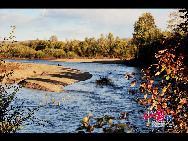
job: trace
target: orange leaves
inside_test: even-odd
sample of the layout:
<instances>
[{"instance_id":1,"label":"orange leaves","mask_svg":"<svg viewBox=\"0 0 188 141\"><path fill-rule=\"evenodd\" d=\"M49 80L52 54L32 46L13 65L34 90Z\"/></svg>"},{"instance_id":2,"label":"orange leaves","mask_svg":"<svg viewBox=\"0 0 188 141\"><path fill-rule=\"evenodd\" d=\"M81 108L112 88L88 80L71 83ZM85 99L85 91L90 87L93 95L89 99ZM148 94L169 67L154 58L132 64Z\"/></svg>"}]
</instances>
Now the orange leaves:
<instances>
[{"instance_id":1,"label":"orange leaves","mask_svg":"<svg viewBox=\"0 0 188 141\"><path fill-rule=\"evenodd\" d=\"M158 93L158 87L155 87L153 90L153 94L157 95Z\"/></svg>"},{"instance_id":2,"label":"orange leaves","mask_svg":"<svg viewBox=\"0 0 188 141\"><path fill-rule=\"evenodd\" d=\"M187 99L185 98L181 98L179 103L183 104L186 103L187 103Z\"/></svg>"},{"instance_id":3,"label":"orange leaves","mask_svg":"<svg viewBox=\"0 0 188 141\"><path fill-rule=\"evenodd\" d=\"M131 87L134 87L136 83L136 80L135 80L131 82Z\"/></svg>"},{"instance_id":4,"label":"orange leaves","mask_svg":"<svg viewBox=\"0 0 188 141\"><path fill-rule=\"evenodd\" d=\"M172 115L173 121L177 121L174 125L172 131L179 132L188 132L188 124L184 121L188 121L187 107L188 105L187 90L188 74L187 76L188 71L187 67L182 64L185 63L181 60L185 57L180 54L179 56L175 56L179 54L175 53L175 48L171 49L166 49L158 51L158 52L159 53L154 56L159 60L157 65L152 65L147 69L142 69L143 76L142 77L142 82L139 89L140 90L140 94L143 93L143 99L141 99L137 98L139 102L143 105L148 104L151 110L156 109L154 110L160 109L164 110L166 116L167 115ZM162 79L162 82L158 84L158 80L154 78Z\"/></svg>"},{"instance_id":5,"label":"orange leaves","mask_svg":"<svg viewBox=\"0 0 188 141\"><path fill-rule=\"evenodd\" d=\"M148 84L148 89L151 89L152 88L152 84Z\"/></svg>"},{"instance_id":6,"label":"orange leaves","mask_svg":"<svg viewBox=\"0 0 188 141\"><path fill-rule=\"evenodd\" d=\"M163 103L162 106L164 109L167 108L167 103Z\"/></svg>"},{"instance_id":7,"label":"orange leaves","mask_svg":"<svg viewBox=\"0 0 188 141\"><path fill-rule=\"evenodd\" d=\"M162 94L161 95L165 93L167 89L167 87L163 87L162 90Z\"/></svg>"},{"instance_id":8,"label":"orange leaves","mask_svg":"<svg viewBox=\"0 0 188 141\"><path fill-rule=\"evenodd\" d=\"M167 115L168 114L170 113L170 109L168 108L166 108Z\"/></svg>"},{"instance_id":9,"label":"orange leaves","mask_svg":"<svg viewBox=\"0 0 188 141\"><path fill-rule=\"evenodd\" d=\"M146 101L148 100L144 99L139 101L142 103L140 104L144 105L148 102Z\"/></svg>"},{"instance_id":10,"label":"orange leaves","mask_svg":"<svg viewBox=\"0 0 188 141\"><path fill-rule=\"evenodd\" d=\"M180 54L179 55L175 53L175 48L173 49L168 49L160 50L155 56L159 60L157 65L152 65L147 69L142 69L143 76L141 76L142 79L140 85L140 89L139 87L140 93L138 94L143 94L141 99L137 98L136 100L140 102L140 104L145 105L147 104L150 109L151 110L155 110L160 109L164 110L166 116L167 115L172 115L173 121L177 121L176 123L174 122L174 126L172 131L179 132L187 132L188 130L188 124L184 121L188 121L188 113L187 115L188 109L187 110L188 104L187 91L188 73L188 68L182 64L185 63L181 60L185 58ZM131 82L131 87L134 87L136 83L140 82L141 81L135 80ZM158 81L159 78L161 82Z\"/></svg>"},{"instance_id":11,"label":"orange leaves","mask_svg":"<svg viewBox=\"0 0 188 141\"><path fill-rule=\"evenodd\" d=\"M129 80L131 77L134 78L134 76L127 74L126 76L125 74L125 79ZM132 72L131 74L133 74Z\"/></svg>"},{"instance_id":12,"label":"orange leaves","mask_svg":"<svg viewBox=\"0 0 188 141\"><path fill-rule=\"evenodd\" d=\"M148 105L150 105L152 101L152 98L148 98Z\"/></svg>"},{"instance_id":13,"label":"orange leaves","mask_svg":"<svg viewBox=\"0 0 188 141\"><path fill-rule=\"evenodd\" d=\"M144 88L146 87L146 82L144 82L139 85Z\"/></svg>"},{"instance_id":14,"label":"orange leaves","mask_svg":"<svg viewBox=\"0 0 188 141\"><path fill-rule=\"evenodd\" d=\"M167 74L170 74L171 72L171 70L170 69L166 69Z\"/></svg>"},{"instance_id":15,"label":"orange leaves","mask_svg":"<svg viewBox=\"0 0 188 141\"><path fill-rule=\"evenodd\" d=\"M154 82L154 80L150 79L150 83L153 84Z\"/></svg>"},{"instance_id":16,"label":"orange leaves","mask_svg":"<svg viewBox=\"0 0 188 141\"><path fill-rule=\"evenodd\" d=\"M123 119L127 120L127 114L124 112L119 113L122 115L120 118L125 118Z\"/></svg>"},{"instance_id":17,"label":"orange leaves","mask_svg":"<svg viewBox=\"0 0 188 141\"><path fill-rule=\"evenodd\" d=\"M179 56L179 59L184 59L184 56Z\"/></svg>"}]
</instances>

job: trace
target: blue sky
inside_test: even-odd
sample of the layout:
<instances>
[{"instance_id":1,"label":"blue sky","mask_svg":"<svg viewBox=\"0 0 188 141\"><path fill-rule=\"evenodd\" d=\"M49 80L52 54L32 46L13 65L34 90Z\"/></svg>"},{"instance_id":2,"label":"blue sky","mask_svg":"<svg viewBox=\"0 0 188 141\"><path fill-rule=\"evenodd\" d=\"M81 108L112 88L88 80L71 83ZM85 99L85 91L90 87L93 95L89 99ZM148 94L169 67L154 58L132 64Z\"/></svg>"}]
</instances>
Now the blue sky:
<instances>
[{"instance_id":1,"label":"blue sky","mask_svg":"<svg viewBox=\"0 0 188 141\"><path fill-rule=\"evenodd\" d=\"M84 40L85 37L92 37L99 38L101 34L107 35L110 31L114 36L118 36L121 38L127 37L131 37L134 30L133 25L138 19L143 12L151 12L155 20L157 27L165 30L167 26L167 22L169 18L170 11L173 11L173 9L0 9L0 37L8 37L11 29L9 25L16 25L15 34L16 40L20 41L27 40L34 40L38 38L42 40L47 40L53 35L57 35L58 39L64 41L67 39L73 39Z\"/></svg>"}]
</instances>

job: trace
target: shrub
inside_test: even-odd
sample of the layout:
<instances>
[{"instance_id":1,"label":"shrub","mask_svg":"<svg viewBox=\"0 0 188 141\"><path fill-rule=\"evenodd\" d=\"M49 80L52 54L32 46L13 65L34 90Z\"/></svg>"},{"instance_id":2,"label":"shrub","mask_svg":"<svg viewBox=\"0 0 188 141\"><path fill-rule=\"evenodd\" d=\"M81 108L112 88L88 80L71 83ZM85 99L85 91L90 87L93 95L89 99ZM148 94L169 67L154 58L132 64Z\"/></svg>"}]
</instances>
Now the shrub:
<instances>
[{"instance_id":1,"label":"shrub","mask_svg":"<svg viewBox=\"0 0 188 141\"><path fill-rule=\"evenodd\" d=\"M99 77L101 78L95 81L96 85L97 86L102 87L104 85L108 86L112 86L113 88L114 85L111 79L109 79L105 77Z\"/></svg>"},{"instance_id":2,"label":"shrub","mask_svg":"<svg viewBox=\"0 0 188 141\"><path fill-rule=\"evenodd\" d=\"M45 58L49 56L42 51L40 50L37 51L35 51L35 53L33 57L38 59L43 58Z\"/></svg>"},{"instance_id":3,"label":"shrub","mask_svg":"<svg viewBox=\"0 0 188 141\"><path fill-rule=\"evenodd\" d=\"M34 56L34 55L36 51L34 49L27 47L29 46L20 45L16 45L16 46L9 48L9 52L11 53L11 57L20 57L21 59L21 57L25 58L29 58L33 56Z\"/></svg>"},{"instance_id":4,"label":"shrub","mask_svg":"<svg viewBox=\"0 0 188 141\"><path fill-rule=\"evenodd\" d=\"M61 58L66 57L66 52L62 49L58 49L48 48L44 50L41 50L48 55L48 56L57 58Z\"/></svg>"},{"instance_id":5,"label":"shrub","mask_svg":"<svg viewBox=\"0 0 188 141\"><path fill-rule=\"evenodd\" d=\"M67 53L67 57L70 58L74 58L79 56L75 53L76 52L70 51L68 52Z\"/></svg>"}]
</instances>

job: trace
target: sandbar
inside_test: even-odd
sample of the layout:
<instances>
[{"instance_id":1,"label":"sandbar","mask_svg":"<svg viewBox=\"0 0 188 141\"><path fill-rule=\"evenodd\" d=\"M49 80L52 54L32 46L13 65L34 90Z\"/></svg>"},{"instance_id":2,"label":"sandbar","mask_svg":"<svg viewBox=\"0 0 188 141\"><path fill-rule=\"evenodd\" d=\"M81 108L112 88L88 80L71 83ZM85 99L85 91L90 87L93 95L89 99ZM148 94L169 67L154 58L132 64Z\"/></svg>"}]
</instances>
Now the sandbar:
<instances>
[{"instance_id":1,"label":"sandbar","mask_svg":"<svg viewBox=\"0 0 188 141\"><path fill-rule=\"evenodd\" d=\"M6 71L6 74L12 72L12 74L10 74L4 78L1 82L1 84L12 84L17 83L22 86L28 88L41 90L45 91L56 92L63 92L65 91L61 88L73 83L81 81L85 81L93 76L88 72L84 72L76 69L53 65L39 64L29 63L25 63L13 62L3 61L2 65L0 66L7 66L3 68L9 71ZM0 73L3 75L4 72ZM12 71L9 69L11 67Z\"/></svg>"}]
</instances>

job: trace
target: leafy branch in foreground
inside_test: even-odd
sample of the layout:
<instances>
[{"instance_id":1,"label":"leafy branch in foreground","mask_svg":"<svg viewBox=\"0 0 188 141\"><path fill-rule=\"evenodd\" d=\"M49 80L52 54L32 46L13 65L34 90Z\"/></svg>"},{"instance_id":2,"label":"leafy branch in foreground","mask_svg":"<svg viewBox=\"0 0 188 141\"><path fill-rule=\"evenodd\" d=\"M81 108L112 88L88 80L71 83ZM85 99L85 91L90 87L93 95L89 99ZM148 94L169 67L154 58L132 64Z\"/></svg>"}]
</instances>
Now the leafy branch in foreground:
<instances>
[{"instance_id":1,"label":"leafy branch in foreground","mask_svg":"<svg viewBox=\"0 0 188 141\"><path fill-rule=\"evenodd\" d=\"M158 63L156 64L151 65L148 69L142 69L143 74L142 81L139 88L140 92L137 99L141 104L146 106L146 108L150 107L150 110L157 110L162 109L164 112L165 116L168 115L172 115L172 119L174 124L171 128L166 126L162 129L154 129L150 132L156 132L160 131L165 132L188 133L188 101L187 94L188 86L187 88L188 78L188 68L184 65L183 61L184 57L181 53L177 55L176 49L179 47L177 46L173 47L169 48L171 49L164 49L159 51L154 56L158 59ZM161 79L161 82L157 83L156 79ZM144 98L141 98L140 94L144 94ZM136 82L136 80L134 80L131 84L132 87L133 85L132 84ZM130 77L131 79L131 74Z\"/></svg>"},{"instance_id":2,"label":"leafy branch in foreground","mask_svg":"<svg viewBox=\"0 0 188 141\"><path fill-rule=\"evenodd\" d=\"M19 87L18 87L11 85L2 84L3 79L6 77L8 78L14 72L13 69L17 66L12 66L2 60L0 60L0 103L0 133L14 133L18 131L23 129L23 127L22 122L23 124L26 120L30 119L34 122L30 124L32 124L36 122L32 119L37 119L40 121L49 123L49 122L37 118L33 116L31 116L35 113L33 112L39 110L40 106L36 106L36 108L31 109L27 108L23 108L23 102L18 106L14 106L14 104L13 102L16 98L15 94L19 91ZM14 31L16 27L17 26L11 26L12 30L8 39L5 36L4 39L3 44L0 44L0 48L2 52L2 47L5 45L5 41L8 40L13 40L14 43L14 40L15 36L13 36ZM27 109L30 112L26 112ZM41 125L38 121L37 124L39 124Z\"/></svg>"},{"instance_id":3,"label":"leafy branch in foreground","mask_svg":"<svg viewBox=\"0 0 188 141\"><path fill-rule=\"evenodd\" d=\"M124 123L113 123L113 120L115 120L115 118L111 116L106 116L97 118L95 123L91 124L91 120L92 114L93 113L89 112L89 116L88 114L85 118L83 118L81 122L82 124L82 126L78 127L76 130L76 131L79 130L78 133L81 133L90 132L90 133L95 130L94 129L98 128L96 129L102 129L103 133L129 133L133 132L133 130L137 131L137 127L132 125L131 126L131 122L129 122L127 118L127 114L124 112L120 113L121 116L118 118L121 120L125 120L128 122Z\"/></svg>"}]
</instances>

